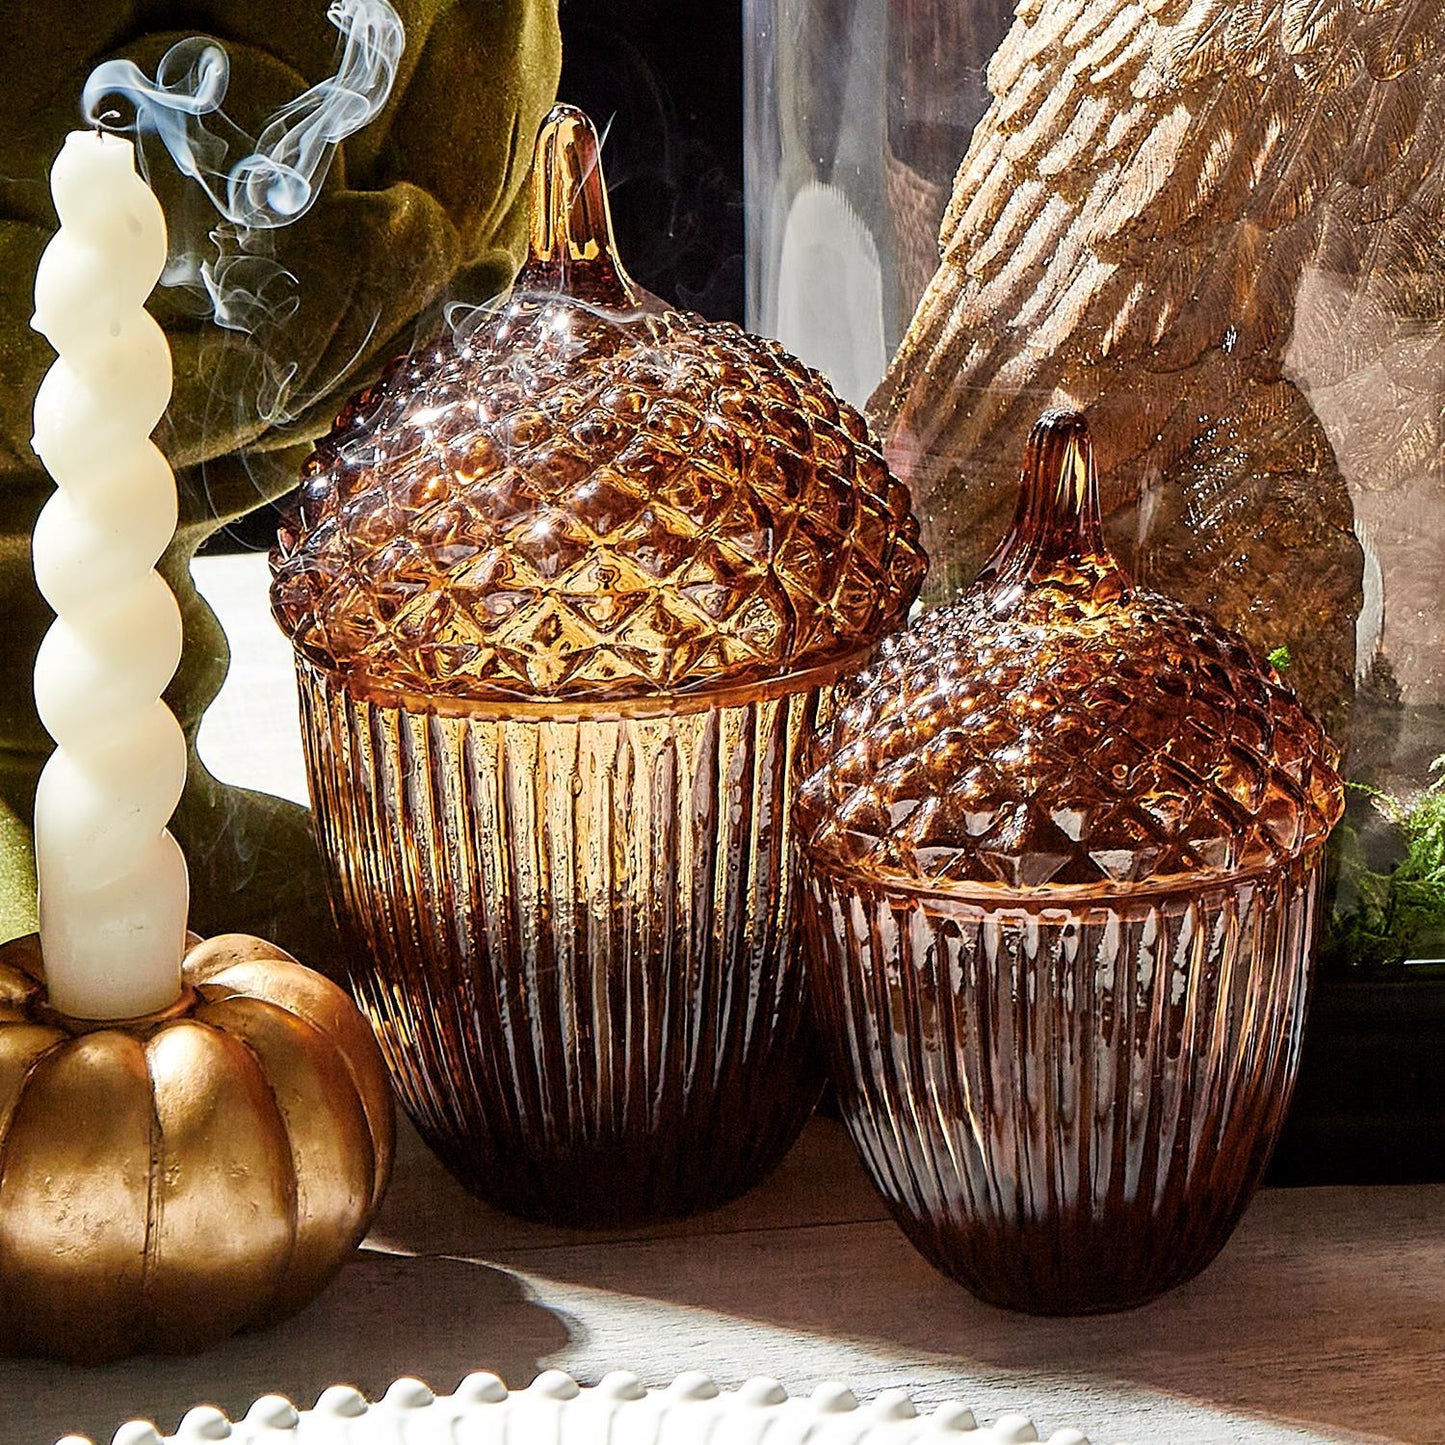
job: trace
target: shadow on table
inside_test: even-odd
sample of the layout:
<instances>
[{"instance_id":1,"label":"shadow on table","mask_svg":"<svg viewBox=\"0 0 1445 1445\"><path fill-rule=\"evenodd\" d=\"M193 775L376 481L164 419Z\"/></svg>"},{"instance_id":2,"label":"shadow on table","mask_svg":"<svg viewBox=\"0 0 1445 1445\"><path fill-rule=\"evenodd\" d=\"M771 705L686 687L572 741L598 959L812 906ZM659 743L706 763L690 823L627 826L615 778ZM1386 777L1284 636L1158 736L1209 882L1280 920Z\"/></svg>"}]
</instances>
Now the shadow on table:
<instances>
[{"instance_id":1,"label":"shadow on table","mask_svg":"<svg viewBox=\"0 0 1445 1445\"><path fill-rule=\"evenodd\" d=\"M0 1361L0 1445L48 1445L67 1432L83 1433L104 1445L119 1425L133 1418L149 1419L168 1432L191 1405L210 1403L239 1419L257 1396L277 1392L306 1407L331 1383L350 1383L374 1399L398 1375L416 1375L443 1393L469 1372L485 1367L511 1380L530 1381L542 1358L566 1346L568 1327L558 1315L528 1299L512 1276L487 1266L446 1258L423 1259L364 1252L315 1303L294 1318L266 1331L238 1336L203 1354L186 1358L154 1357L89 1369L44 1361Z\"/></svg>"},{"instance_id":2,"label":"shadow on table","mask_svg":"<svg viewBox=\"0 0 1445 1445\"><path fill-rule=\"evenodd\" d=\"M498 1253L567 1244L593 1246L781 1227L804 1221L814 1224L838 1224L887 1219L888 1211L861 1172L838 1122L815 1118L778 1169L762 1186L707 1215L628 1227L591 1230L537 1224L502 1213L471 1195L435 1158L403 1115L398 1121L397 1160L392 1182L369 1238L378 1247L413 1254L437 1254L489 1258Z\"/></svg>"},{"instance_id":3,"label":"shadow on table","mask_svg":"<svg viewBox=\"0 0 1445 1445\"><path fill-rule=\"evenodd\" d=\"M1265 1190L1220 1258L1202 1277L1140 1311L1085 1319L1042 1319L993 1310L929 1268L889 1221L837 1123L815 1120L778 1172L751 1194L710 1215L627 1231L561 1230L508 1218L467 1194L403 1126L396 1177L371 1238L376 1247L435 1256L417 1271L468 1268L456 1256L492 1261L547 1280L716 1313L716 1356L739 1364L755 1355L745 1332L758 1325L856 1344L891 1359L915 1361L930 1373L1134 1385L1224 1410L1387 1438L1445 1442L1445 1256L1438 1219L1445 1191L1425 1189ZM481 1267L483 1305L451 1275L478 1325L474 1353L436 1366L399 1346L376 1377L355 1382L373 1391L394 1373L434 1370L437 1384L481 1363L514 1382L530 1380L536 1359L569 1343L558 1317L522 1303L511 1280ZM401 1280L377 1280L373 1297L354 1301L356 1327L417 1306ZM508 1322L527 1310L552 1326L550 1334L534 1322L524 1350ZM347 1375L345 1357L311 1374ZM228 1379L239 1367L227 1356Z\"/></svg>"},{"instance_id":4,"label":"shadow on table","mask_svg":"<svg viewBox=\"0 0 1445 1445\"><path fill-rule=\"evenodd\" d=\"M1445 1193L1427 1188L1263 1191L1221 1257L1201 1277L1149 1306L1120 1315L1060 1320L1019 1315L985 1306L925 1264L891 1223L846 1222L778 1227L778 1185L771 1180L749 1198L760 1224L749 1229L738 1216L716 1231L708 1219L693 1223L694 1238L654 1238L598 1249L564 1238L489 1255L542 1278L713 1311L730 1319L881 1347L887 1354L980 1373L1128 1383L1225 1409L1383 1438L1445 1442L1445 1256L1438 1218ZM844 1141L829 1130L813 1167L844 1175L857 1170Z\"/></svg>"}]
</instances>

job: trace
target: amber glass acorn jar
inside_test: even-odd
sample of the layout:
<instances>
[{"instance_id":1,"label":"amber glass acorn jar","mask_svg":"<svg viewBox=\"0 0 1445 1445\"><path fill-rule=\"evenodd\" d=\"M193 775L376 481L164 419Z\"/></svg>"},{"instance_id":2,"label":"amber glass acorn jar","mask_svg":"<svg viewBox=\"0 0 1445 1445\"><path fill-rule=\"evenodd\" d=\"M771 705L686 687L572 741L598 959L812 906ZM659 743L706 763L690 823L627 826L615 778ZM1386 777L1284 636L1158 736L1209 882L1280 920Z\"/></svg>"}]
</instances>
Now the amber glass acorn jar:
<instances>
[{"instance_id":1,"label":"amber glass acorn jar","mask_svg":"<svg viewBox=\"0 0 1445 1445\"><path fill-rule=\"evenodd\" d=\"M990 1302L1043 1314L1132 1307L1197 1274L1226 1241L1267 1163L1294 1080L1306 1001L1322 846L1343 805L1334 749L1274 670L1234 636L1166 597L1134 585L1105 547L1084 419L1062 411L1040 420L1029 443L1013 530L963 599L884 643L873 663L846 690L797 803L811 985L847 1123L869 1171L911 1239L933 1263Z\"/></svg>"},{"instance_id":2,"label":"amber glass acorn jar","mask_svg":"<svg viewBox=\"0 0 1445 1445\"><path fill-rule=\"evenodd\" d=\"M274 559L273 610L296 648L311 789L337 913L351 945L354 992L375 1026L405 1107L441 1158L475 1191L527 1217L609 1225L708 1208L758 1182L789 1148L821 1089L822 1068L808 1030L794 924L790 803L824 690L907 612L925 567L906 491L892 479L861 416L778 345L673 309L637 288L616 260L595 132L581 113L558 107L537 140L531 255L508 296L463 318L353 401L306 467L296 522L283 530Z\"/></svg>"}]
</instances>

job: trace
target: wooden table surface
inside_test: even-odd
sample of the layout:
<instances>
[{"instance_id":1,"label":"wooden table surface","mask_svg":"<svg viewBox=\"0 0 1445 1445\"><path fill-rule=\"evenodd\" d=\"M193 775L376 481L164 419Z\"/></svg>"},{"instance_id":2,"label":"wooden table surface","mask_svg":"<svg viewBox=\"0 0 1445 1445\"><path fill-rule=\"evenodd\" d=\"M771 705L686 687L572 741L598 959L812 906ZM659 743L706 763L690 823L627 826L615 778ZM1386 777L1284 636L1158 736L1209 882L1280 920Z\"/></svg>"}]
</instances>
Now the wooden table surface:
<instances>
[{"instance_id":1,"label":"wooden table surface","mask_svg":"<svg viewBox=\"0 0 1445 1445\"><path fill-rule=\"evenodd\" d=\"M1199 1279L1138 1312L1084 1320L1038 1320L991 1309L928 1268L885 1215L836 1123L817 1119L771 1181L711 1216L651 1229L598 1235L523 1224L481 1205L450 1179L406 1129L394 1184L365 1249L321 1298L294 1320L190 1359L143 1360L86 1370L45 1362L0 1361L0 1445L47 1445L69 1430L106 1442L119 1422L141 1416L171 1430L188 1405L208 1401L238 1415L256 1395L279 1391L304 1406L337 1380L377 1395L395 1375L417 1374L442 1391L473 1369L491 1369L519 1386L544 1367L563 1367L585 1381L624 1367L659 1385L683 1369L703 1369L726 1385L767 1373L798 1394L829 1378L845 1379L862 1395L902 1385L921 1403L960 1398L986 1420L1015 1409L1034 1415L1042 1435L1072 1424L1100 1445L1151 1442L1402 1440L1445 1443L1445 1186L1264 1190L1219 1260ZM294 793L302 786L285 696L287 654L266 628L260 559L203 561L196 575L233 636L239 683L222 695L202 737L203 754L227 779Z\"/></svg>"}]
</instances>

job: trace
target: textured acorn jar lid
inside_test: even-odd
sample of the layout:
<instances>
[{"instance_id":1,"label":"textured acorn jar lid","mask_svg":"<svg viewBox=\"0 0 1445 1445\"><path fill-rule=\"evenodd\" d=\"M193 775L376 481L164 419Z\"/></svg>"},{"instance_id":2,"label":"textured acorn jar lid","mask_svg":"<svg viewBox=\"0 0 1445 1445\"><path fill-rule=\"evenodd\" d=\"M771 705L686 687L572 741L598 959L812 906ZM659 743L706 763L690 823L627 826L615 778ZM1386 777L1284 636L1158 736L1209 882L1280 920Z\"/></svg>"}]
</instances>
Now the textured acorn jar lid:
<instances>
[{"instance_id":1,"label":"textured acorn jar lid","mask_svg":"<svg viewBox=\"0 0 1445 1445\"><path fill-rule=\"evenodd\" d=\"M299 653L362 692L473 700L604 700L697 693L825 668L858 653L903 617L918 591L925 563L906 490L890 473L861 415L777 344L669 307L635 286L616 257L595 131L581 112L558 106L537 139L530 256L509 294L403 360L350 404L305 466L297 521L283 529L273 560L273 611Z\"/></svg>"},{"instance_id":2,"label":"textured acorn jar lid","mask_svg":"<svg viewBox=\"0 0 1445 1445\"><path fill-rule=\"evenodd\" d=\"M1053 412L1042 417L1029 439L1018 509L1010 532L959 604L930 613L907 632L886 640L873 664L851 684L797 805L801 838L813 861L864 878L958 893L1118 891L1168 880L1189 884L1276 865L1319 848L1344 807L1336 750L1277 673L1238 637L1169 598L1134 585L1104 543L1087 427L1077 413Z\"/></svg>"}]
</instances>

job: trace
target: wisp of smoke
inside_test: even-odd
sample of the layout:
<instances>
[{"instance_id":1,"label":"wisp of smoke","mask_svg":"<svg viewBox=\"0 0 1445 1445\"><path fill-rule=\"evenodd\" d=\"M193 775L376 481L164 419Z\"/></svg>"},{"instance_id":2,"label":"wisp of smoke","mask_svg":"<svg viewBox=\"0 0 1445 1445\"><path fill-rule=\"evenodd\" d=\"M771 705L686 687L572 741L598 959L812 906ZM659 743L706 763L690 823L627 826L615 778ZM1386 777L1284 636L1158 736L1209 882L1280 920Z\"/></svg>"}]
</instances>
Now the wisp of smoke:
<instances>
[{"instance_id":1,"label":"wisp of smoke","mask_svg":"<svg viewBox=\"0 0 1445 1445\"><path fill-rule=\"evenodd\" d=\"M393 87L405 39L401 18L386 0L333 0L326 15L342 36L337 74L311 87L277 111L254 140L232 122L222 110L230 79L230 58L217 42L197 36L177 43L163 57L152 80L130 60L109 60L93 70L83 91L83 108L90 121L103 125L108 102L119 97L133 106L135 130L159 138L180 172L202 187L222 221L209 233L218 254L203 261L183 237L178 239L164 282L203 288L217 324L252 333L261 322L281 319L295 308L295 299L283 293L295 280L270 258L267 233L301 218L316 200L340 143L370 122L383 108Z\"/></svg>"}]
</instances>

